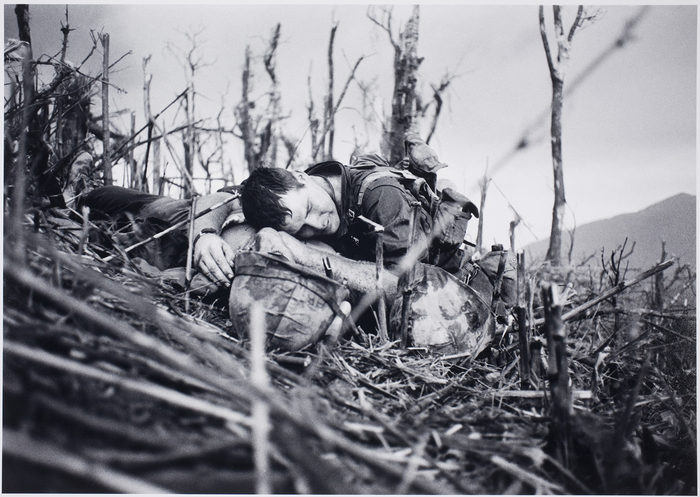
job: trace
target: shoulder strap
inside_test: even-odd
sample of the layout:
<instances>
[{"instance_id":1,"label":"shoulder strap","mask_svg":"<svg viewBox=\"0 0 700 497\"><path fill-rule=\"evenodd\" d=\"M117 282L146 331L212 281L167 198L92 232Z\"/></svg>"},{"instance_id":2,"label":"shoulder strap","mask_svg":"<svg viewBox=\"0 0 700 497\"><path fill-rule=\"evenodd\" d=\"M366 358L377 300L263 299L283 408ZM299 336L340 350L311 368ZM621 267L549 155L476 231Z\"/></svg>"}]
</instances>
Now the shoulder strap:
<instances>
[{"instance_id":1,"label":"shoulder strap","mask_svg":"<svg viewBox=\"0 0 700 497\"><path fill-rule=\"evenodd\" d=\"M408 171L389 168L383 168L369 174L362 180L357 199L357 205L361 207L364 194L369 185L380 178L391 177L396 179L418 200L425 204L431 212L432 207L439 199L427 183L425 179L418 177Z\"/></svg>"},{"instance_id":2,"label":"shoulder strap","mask_svg":"<svg viewBox=\"0 0 700 497\"><path fill-rule=\"evenodd\" d=\"M390 169L376 171L371 173L366 176L362 180L357 198L357 206L361 208L363 199L365 192L369 185L379 179L387 177L393 177L398 179L398 176Z\"/></svg>"}]
</instances>

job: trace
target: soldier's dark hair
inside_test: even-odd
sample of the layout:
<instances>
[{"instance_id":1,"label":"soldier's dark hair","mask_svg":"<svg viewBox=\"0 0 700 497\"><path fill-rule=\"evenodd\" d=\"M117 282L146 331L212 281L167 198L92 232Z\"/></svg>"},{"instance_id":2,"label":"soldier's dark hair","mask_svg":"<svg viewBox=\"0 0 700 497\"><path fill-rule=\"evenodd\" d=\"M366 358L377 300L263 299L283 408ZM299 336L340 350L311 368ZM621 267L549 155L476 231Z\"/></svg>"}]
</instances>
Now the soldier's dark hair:
<instances>
[{"instance_id":1,"label":"soldier's dark hair","mask_svg":"<svg viewBox=\"0 0 700 497\"><path fill-rule=\"evenodd\" d=\"M243 184L241 195L241 202L245 219L256 229L269 227L277 230L281 230L288 216L291 216L292 212L281 204L280 197L292 190L301 188L303 186L290 171L284 169L272 167L262 167L253 171Z\"/></svg>"}]
</instances>

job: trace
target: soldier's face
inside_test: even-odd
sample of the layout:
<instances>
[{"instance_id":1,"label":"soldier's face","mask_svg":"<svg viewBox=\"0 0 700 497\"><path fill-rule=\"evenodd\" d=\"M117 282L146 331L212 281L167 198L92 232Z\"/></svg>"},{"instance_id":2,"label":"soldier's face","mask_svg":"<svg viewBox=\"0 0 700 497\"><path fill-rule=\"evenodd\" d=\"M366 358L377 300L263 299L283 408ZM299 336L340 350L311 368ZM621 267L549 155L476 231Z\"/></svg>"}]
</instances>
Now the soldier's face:
<instances>
[{"instance_id":1,"label":"soldier's face","mask_svg":"<svg viewBox=\"0 0 700 497\"><path fill-rule=\"evenodd\" d=\"M301 188L291 190L280 197L280 201L283 206L290 210L292 214L288 218L282 230L300 239L334 235L339 229L340 221L336 206L330 194L309 176L303 173L295 173L298 181L303 184Z\"/></svg>"}]
</instances>

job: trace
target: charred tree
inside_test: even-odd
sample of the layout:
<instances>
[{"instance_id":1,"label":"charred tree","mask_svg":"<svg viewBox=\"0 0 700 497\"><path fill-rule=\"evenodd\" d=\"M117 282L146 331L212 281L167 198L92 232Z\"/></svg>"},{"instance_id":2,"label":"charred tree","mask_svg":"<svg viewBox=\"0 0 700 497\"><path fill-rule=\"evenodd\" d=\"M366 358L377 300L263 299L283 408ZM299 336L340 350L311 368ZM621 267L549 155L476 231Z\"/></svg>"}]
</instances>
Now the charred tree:
<instances>
[{"instance_id":1,"label":"charred tree","mask_svg":"<svg viewBox=\"0 0 700 497\"><path fill-rule=\"evenodd\" d=\"M334 126L335 117L345 96L350 84L355 78L355 74L360 64L364 58L364 55L358 58L349 75L337 100L334 99L334 82L333 45L336 31L338 26L337 24L332 27L328 52L329 75L328 92L324 100L323 125L320 134L318 131L319 124L316 119L314 111L313 99L311 93L310 79L309 82L309 95L310 99L309 112L308 116L312 133L312 160L316 161L320 152L324 152L322 155L325 160L331 160L333 156ZM328 147L324 148L327 142Z\"/></svg>"},{"instance_id":2,"label":"charred tree","mask_svg":"<svg viewBox=\"0 0 700 497\"><path fill-rule=\"evenodd\" d=\"M142 64L144 79L143 89L144 93L144 115L148 125L148 135L145 156L143 162L141 182L143 191L148 191L148 184L147 177L151 148L153 144L153 132L155 125L152 114L151 108L150 91L150 87L152 79L152 74L148 73L148 66L151 55L143 58ZM161 177L160 179L160 164L154 159L152 176L153 180L153 192L160 192Z\"/></svg>"},{"instance_id":3,"label":"charred tree","mask_svg":"<svg viewBox=\"0 0 700 497\"><path fill-rule=\"evenodd\" d=\"M316 113L311 82L311 70L307 78L307 80L309 99L309 103L307 107L307 117L309 122L309 126L312 154L314 150L318 150L317 145L318 144L319 130L320 123ZM312 156L312 161L316 160L316 156Z\"/></svg>"},{"instance_id":4,"label":"charred tree","mask_svg":"<svg viewBox=\"0 0 700 497\"><path fill-rule=\"evenodd\" d=\"M102 34L101 39L103 50L103 62L102 85L102 122L103 144L103 164L102 162L104 183L106 186L112 185L112 167L110 153L110 139L109 116L109 34Z\"/></svg>"},{"instance_id":5,"label":"charred tree","mask_svg":"<svg viewBox=\"0 0 700 497\"><path fill-rule=\"evenodd\" d=\"M241 132L241 137L244 147L244 157L249 172L253 172L258 166L255 157L255 128L251 111L254 107L254 103L251 100L250 94L252 90L251 53L250 46L246 46L244 66L242 76L242 90L241 101L236 110L238 125Z\"/></svg>"},{"instance_id":6,"label":"charred tree","mask_svg":"<svg viewBox=\"0 0 700 497\"><path fill-rule=\"evenodd\" d=\"M334 88L334 71L333 52L335 36L338 26L337 22L331 29L328 51L328 87L325 104L324 113L325 117L324 122L324 132L328 137L326 151L324 155L324 160L331 160L333 157L334 131L334 125L335 121L333 112Z\"/></svg>"},{"instance_id":7,"label":"charred tree","mask_svg":"<svg viewBox=\"0 0 700 497\"><path fill-rule=\"evenodd\" d=\"M410 129L414 119L415 114L417 70L422 60L417 54L418 47L420 10L417 4L413 9L412 16L407 22L403 31L399 32L399 41L394 40L391 30L391 11L386 12L386 19L382 21L377 19L369 12L369 18L387 32L394 49L394 86L392 100L392 111L389 129L382 148L390 163L395 164L401 161L405 155L404 144L404 133Z\"/></svg>"},{"instance_id":8,"label":"charred tree","mask_svg":"<svg viewBox=\"0 0 700 497\"><path fill-rule=\"evenodd\" d=\"M477 250L482 251L483 243L483 234L484 212L485 208L486 198L488 187L490 183L490 177L489 179L486 170L483 178L479 181L480 191L481 195L479 213L476 246ZM488 171L488 164L487 169Z\"/></svg>"},{"instance_id":9,"label":"charred tree","mask_svg":"<svg viewBox=\"0 0 700 497\"><path fill-rule=\"evenodd\" d=\"M266 71L271 81L270 98L268 116L269 114L268 123L265 128L266 139L261 142L260 159L263 167L275 167L277 162L278 128L280 117L280 95L276 70L276 57L280 36L281 28L281 24L278 23L273 32L267 49L263 58Z\"/></svg>"},{"instance_id":10,"label":"charred tree","mask_svg":"<svg viewBox=\"0 0 700 497\"><path fill-rule=\"evenodd\" d=\"M253 95L253 73L251 68L253 57L249 46L246 47L244 66L242 76L242 89L241 100L236 109L236 117L241 139L244 145L244 155L248 171L251 172L260 167L275 167L277 158L278 124L280 117L280 97L276 72L276 53L279 41L281 26L279 23L273 32L268 46L263 56L263 62L267 73L271 81L271 89L267 92L268 102L266 109L260 114L253 114L256 104Z\"/></svg>"},{"instance_id":11,"label":"charred tree","mask_svg":"<svg viewBox=\"0 0 700 497\"><path fill-rule=\"evenodd\" d=\"M562 143L562 116L564 85L564 81L570 57L571 43L576 30L583 20L583 6L578 7L576 18L567 34L565 33L560 6L553 5L554 29L558 50L556 60L552 56L545 26L544 7L540 6L539 13L540 32L546 56L552 84L551 123L551 134L554 187L554 203L549 246L546 257L554 267L561 265L562 235L564 213L566 204L563 170Z\"/></svg>"},{"instance_id":12,"label":"charred tree","mask_svg":"<svg viewBox=\"0 0 700 497\"><path fill-rule=\"evenodd\" d=\"M29 150L28 129L32 120L34 112L31 105L34 95L34 67L29 24L29 12L28 5L17 5L15 9L19 30L20 41L22 42L21 52L22 68L22 99L20 103L22 109L18 136L19 146L17 161L14 166L13 183L10 223L9 230L18 236L15 252L19 258L24 258L24 240L21 235L22 217L24 213L26 196L26 189L28 182L25 171L28 162Z\"/></svg>"}]
</instances>

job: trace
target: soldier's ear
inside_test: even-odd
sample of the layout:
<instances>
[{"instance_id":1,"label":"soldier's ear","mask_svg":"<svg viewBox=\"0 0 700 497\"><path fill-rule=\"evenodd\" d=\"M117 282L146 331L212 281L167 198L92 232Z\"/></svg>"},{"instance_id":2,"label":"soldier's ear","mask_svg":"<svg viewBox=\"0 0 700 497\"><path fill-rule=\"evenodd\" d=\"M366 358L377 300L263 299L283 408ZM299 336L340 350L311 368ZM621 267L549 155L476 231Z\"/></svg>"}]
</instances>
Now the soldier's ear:
<instances>
[{"instance_id":1,"label":"soldier's ear","mask_svg":"<svg viewBox=\"0 0 700 497\"><path fill-rule=\"evenodd\" d=\"M305 185L308 181L309 177L305 172L301 171L293 171L292 173L294 177L297 181L303 185Z\"/></svg>"}]
</instances>

